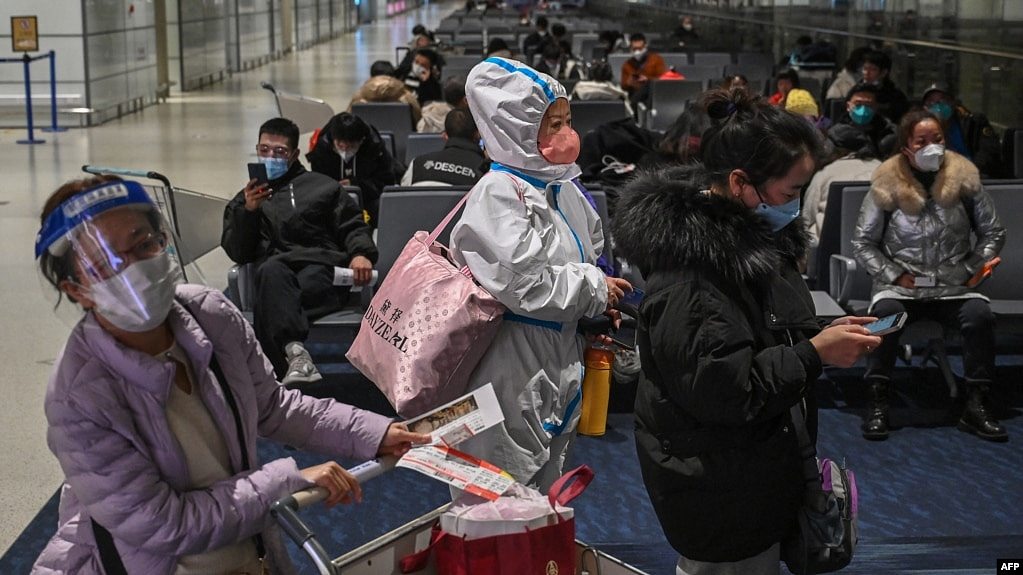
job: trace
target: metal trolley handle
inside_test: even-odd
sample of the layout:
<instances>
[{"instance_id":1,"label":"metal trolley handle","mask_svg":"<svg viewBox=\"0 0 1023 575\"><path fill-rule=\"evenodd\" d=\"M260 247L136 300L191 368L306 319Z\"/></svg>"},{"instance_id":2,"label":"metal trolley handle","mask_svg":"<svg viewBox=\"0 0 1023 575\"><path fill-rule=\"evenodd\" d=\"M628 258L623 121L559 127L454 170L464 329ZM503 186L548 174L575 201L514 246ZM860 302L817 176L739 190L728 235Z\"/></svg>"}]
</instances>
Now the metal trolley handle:
<instances>
[{"instance_id":1,"label":"metal trolley handle","mask_svg":"<svg viewBox=\"0 0 1023 575\"><path fill-rule=\"evenodd\" d=\"M321 487L313 487L288 495L274 502L271 506L271 514L281 527L294 542L309 555L322 575L337 575L338 571L322 546L316 539L315 535L299 516L297 511L326 499L328 491ZM393 456L365 462L348 470L360 484L393 469L397 461Z\"/></svg>"}]
</instances>

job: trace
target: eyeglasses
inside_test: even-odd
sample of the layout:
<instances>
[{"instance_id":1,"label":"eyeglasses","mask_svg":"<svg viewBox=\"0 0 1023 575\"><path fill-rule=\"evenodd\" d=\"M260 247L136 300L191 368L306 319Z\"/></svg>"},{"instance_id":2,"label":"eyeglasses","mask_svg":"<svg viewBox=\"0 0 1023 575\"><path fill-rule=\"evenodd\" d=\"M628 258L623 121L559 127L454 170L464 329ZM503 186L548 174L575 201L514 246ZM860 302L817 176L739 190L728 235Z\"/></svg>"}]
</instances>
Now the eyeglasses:
<instances>
[{"instance_id":1,"label":"eyeglasses","mask_svg":"<svg viewBox=\"0 0 1023 575\"><path fill-rule=\"evenodd\" d=\"M283 146L271 146L264 144L258 144L256 147L257 154L262 157L287 158L291 155L291 148Z\"/></svg>"},{"instance_id":2,"label":"eyeglasses","mask_svg":"<svg viewBox=\"0 0 1023 575\"><path fill-rule=\"evenodd\" d=\"M108 279L120 273L132 263L149 259L158 255L164 251L168 244L168 238L166 232L161 231L149 233L128 249L119 251L111 248L104 242L99 242L98 246L102 254L95 258L89 257L81 257L83 268L96 280Z\"/></svg>"}]
</instances>

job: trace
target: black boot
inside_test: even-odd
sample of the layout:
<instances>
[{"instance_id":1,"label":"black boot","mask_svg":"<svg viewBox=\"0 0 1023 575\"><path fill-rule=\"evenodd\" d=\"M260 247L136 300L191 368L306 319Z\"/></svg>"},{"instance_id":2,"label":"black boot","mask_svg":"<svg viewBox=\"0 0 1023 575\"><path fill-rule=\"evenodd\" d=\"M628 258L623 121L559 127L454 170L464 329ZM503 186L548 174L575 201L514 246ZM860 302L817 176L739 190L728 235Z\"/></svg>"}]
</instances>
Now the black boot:
<instances>
[{"instance_id":1,"label":"black boot","mask_svg":"<svg viewBox=\"0 0 1023 575\"><path fill-rule=\"evenodd\" d=\"M984 404L989 386L989 382L973 382L967 381L968 392L965 409L957 425L958 429L978 436L983 439L991 441L1007 441L1008 437L1005 428L992 416L988 412Z\"/></svg>"},{"instance_id":2,"label":"black boot","mask_svg":"<svg viewBox=\"0 0 1023 575\"><path fill-rule=\"evenodd\" d=\"M867 417L862 426L862 433L864 438L870 440L882 440L887 439L889 432L889 381L885 379L871 379L869 382L868 393L870 400Z\"/></svg>"}]
</instances>

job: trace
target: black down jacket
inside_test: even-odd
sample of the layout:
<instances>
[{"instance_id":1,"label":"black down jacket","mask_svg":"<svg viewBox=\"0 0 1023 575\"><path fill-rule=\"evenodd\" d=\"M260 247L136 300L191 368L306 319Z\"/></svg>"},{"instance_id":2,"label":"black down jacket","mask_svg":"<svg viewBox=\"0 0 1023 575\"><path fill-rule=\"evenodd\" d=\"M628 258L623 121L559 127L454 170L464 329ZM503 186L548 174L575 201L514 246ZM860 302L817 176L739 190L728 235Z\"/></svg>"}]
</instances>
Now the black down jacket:
<instances>
[{"instance_id":1,"label":"black down jacket","mask_svg":"<svg viewBox=\"0 0 1023 575\"><path fill-rule=\"evenodd\" d=\"M703 191L710 187L701 166L671 168L642 174L623 190L613 227L619 253L639 268L647 279L647 295L640 309L638 341L643 369L636 401L636 441L644 482L667 539L683 556L697 561L730 562L754 556L782 539L793 528L802 490L798 446L788 413L821 373L821 361L809 339L819 331L812 299L795 265L807 246L801 217L775 235L761 218L734 200Z\"/></svg>"}]
</instances>

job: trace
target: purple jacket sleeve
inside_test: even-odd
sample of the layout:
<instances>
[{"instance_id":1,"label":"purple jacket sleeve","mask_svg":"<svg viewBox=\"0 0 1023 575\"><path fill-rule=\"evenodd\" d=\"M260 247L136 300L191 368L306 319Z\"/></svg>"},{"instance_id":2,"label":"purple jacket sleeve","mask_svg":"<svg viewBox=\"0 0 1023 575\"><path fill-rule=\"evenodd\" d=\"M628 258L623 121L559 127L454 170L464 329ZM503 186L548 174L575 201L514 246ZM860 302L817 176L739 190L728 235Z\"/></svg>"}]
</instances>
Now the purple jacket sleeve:
<instances>
[{"instance_id":1,"label":"purple jacket sleeve","mask_svg":"<svg viewBox=\"0 0 1023 575\"><path fill-rule=\"evenodd\" d=\"M314 399L295 390L287 390L276 381L271 364L262 352L252 329L238 314L244 334L240 339L247 350L247 366L254 385L259 416L259 435L284 443L332 457L354 458L361 461L372 459L376 454L393 419L328 399Z\"/></svg>"},{"instance_id":2,"label":"purple jacket sleeve","mask_svg":"<svg viewBox=\"0 0 1023 575\"><path fill-rule=\"evenodd\" d=\"M114 383L110 381L94 380L80 387L93 396L80 402L73 395L48 401L46 411L49 423L48 443L63 469L66 481L90 516L110 531L116 539L151 552L172 555L201 553L244 539L262 530L271 504L279 497L311 485L300 475L293 458L279 459L254 470L214 484L210 488L179 493L163 480L155 464L126 437L114 430L132 422L114 420L126 416L117 406L113 393L104 401L94 397Z\"/></svg>"}]
</instances>

